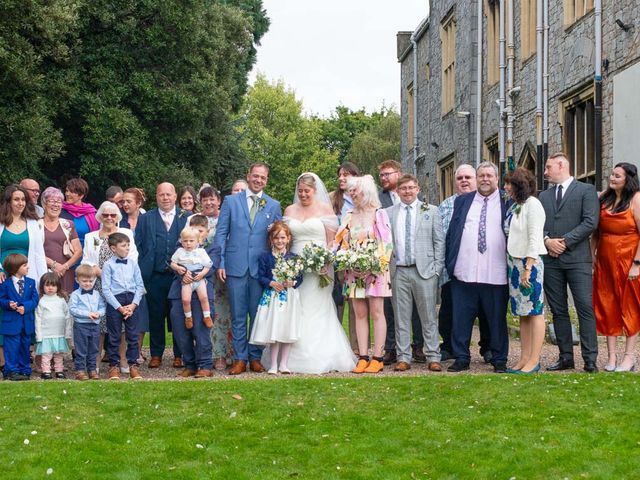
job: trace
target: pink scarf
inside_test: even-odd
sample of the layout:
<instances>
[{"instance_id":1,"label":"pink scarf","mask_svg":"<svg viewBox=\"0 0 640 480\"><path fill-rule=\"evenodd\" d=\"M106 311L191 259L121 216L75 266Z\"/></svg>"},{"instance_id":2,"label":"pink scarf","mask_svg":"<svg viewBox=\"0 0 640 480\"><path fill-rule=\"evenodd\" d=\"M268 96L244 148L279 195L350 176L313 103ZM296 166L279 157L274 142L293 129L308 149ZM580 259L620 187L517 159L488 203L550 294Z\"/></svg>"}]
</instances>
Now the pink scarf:
<instances>
[{"instance_id":1,"label":"pink scarf","mask_svg":"<svg viewBox=\"0 0 640 480\"><path fill-rule=\"evenodd\" d=\"M82 203L79 205L72 204L65 201L63 204L62 208L75 218L83 216L87 222L90 231L94 231L99 229L99 224L95 217L96 212L97 212L94 206L88 203Z\"/></svg>"}]
</instances>

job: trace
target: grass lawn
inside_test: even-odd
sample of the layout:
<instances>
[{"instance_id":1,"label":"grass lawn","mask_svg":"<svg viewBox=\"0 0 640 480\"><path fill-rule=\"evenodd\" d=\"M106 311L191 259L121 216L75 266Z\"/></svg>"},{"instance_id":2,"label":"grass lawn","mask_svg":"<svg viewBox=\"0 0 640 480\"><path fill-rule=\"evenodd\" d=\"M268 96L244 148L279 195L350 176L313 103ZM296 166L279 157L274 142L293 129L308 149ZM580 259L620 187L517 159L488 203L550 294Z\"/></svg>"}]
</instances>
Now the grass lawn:
<instances>
[{"instance_id":1,"label":"grass lawn","mask_svg":"<svg viewBox=\"0 0 640 480\"><path fill-rule=\"evenodd\" d=\"M517 479L638 478L640 474L640 387L634 374L550 374L533 376L502 375L330 378L284 378L259 380L102 382L1 382L0 387L0 444L2 478L107 478L113 479L202 478L233 479L310 478L314 479L479 478Z\"/></svg>"}]
</instances>

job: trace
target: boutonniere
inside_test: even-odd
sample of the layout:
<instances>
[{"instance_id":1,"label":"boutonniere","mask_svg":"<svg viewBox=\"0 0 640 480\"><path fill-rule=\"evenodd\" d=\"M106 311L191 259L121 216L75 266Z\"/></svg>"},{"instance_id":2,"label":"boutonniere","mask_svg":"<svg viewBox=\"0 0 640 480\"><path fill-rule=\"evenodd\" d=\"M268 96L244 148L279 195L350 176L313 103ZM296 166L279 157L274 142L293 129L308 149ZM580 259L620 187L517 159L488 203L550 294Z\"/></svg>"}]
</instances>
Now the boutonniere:
<instances>
[{"instance_id":1,"label":"boutonniere","mask_svg":"<svg viewBox=\"0 0 640 480\"><path fill-rule=\"evenodd\" d=\"M182 218L186 215L190 215L191 213L186 210L182 209L181 208L178 214L178 218Z\"/></svg>"},{"instance_id":2,"label":"boutonniere","mask_svg":"<svg viewBox=\"0 0 640 480\"><path fill-rule=\"evenodd\" d=\"M266 206L267 202L265 198L261 198L258 205L258 211L262 210L265 206Z\"/></svg>"},{"instance_id":3,"label":"boutonniere","mask_svg":"<svg viewBox=\"0 0 640 480\"><path fill-rule=\"evenodd\" d=\"M93 240L94 246L95 247L99 247L101 243L99 237L94 237L94 242Z\"/></svg>"},{"instance_id":4,"label":"boutonniere","mask_svg":"<svg viewBox=\"0 0 640 480\"><path fill-rule=\"evenodd\" d=\"M510 200L510 197L508 193L504 190L500 190L500 192L501 200L506 203L507 202Z\"/></svg>"},{"instance_id":5,"label":"boutonniere","mask_svg":"<svg viewBox=\"0 0 640 480\"><path fill-rule=\"evenodd\" d=\"M430 205L427 203L422 203L421 208L420 206L420 211L423 213L425 213L429 211L430 209Z\"/></svg>"},{"instance_id":6,"label":"boutonniere","mask_svg":"<svg viewBox=\"0 0 640 480\"><path fill-rule=\"evenodd\" d=\"M512 207L512 211L517 215L519 215L521 211L522 207L522 205L520 204L514 203Z\"/></svg>"}]
</instances>

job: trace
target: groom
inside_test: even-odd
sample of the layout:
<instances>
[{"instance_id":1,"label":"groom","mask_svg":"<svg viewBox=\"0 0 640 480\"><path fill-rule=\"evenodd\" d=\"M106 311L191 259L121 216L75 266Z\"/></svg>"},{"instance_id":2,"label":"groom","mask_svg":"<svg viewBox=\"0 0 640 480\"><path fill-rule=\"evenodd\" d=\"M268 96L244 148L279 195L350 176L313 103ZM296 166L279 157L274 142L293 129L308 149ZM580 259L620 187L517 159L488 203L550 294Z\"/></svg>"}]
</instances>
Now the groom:
<instances>
[{"instance_id":1,"label":"groom","mask_svg":"<svg viewBox=\"0 0 640 480\"><path fill-rule=\"evenodd\" d=\"M262 289L258 281L258 260L261 254L268 250L267 234L269 225L281 218L281 207L279 203L265 194L263 190L268 181L269 167L263 163L256 163L250 167L247 177L248 189L237 194L227 196L222 205L216 229L213 251L213 265L217 270L217 276L220 281L226 282L232 318L232 330L234 357L234 362L229 372L230 376L245 373L248 361L253 372L265 372L260 360L262 349L258 346L248 344L248 339L254 320ZM250 322L247 328L247 314Z\"/></svg>"}]
</instances>

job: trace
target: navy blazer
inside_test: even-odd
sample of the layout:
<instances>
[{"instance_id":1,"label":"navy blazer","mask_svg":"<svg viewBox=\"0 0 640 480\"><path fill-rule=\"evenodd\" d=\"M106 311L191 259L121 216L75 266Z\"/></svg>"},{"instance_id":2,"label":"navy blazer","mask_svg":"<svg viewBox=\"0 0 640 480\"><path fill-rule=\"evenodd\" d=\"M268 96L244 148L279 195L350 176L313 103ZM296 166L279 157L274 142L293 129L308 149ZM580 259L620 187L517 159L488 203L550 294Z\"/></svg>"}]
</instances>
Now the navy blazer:
<instances>
[{"instance_id":1,"label":"navy blazer","mask_svg":"<svg viewBox=\"0 0 640 480\"><path fill-rule=\"evenodd\" d=\"M158 209L154 208L139 217L136 228L135 240L139 255L138 262L145 283L148 282L154 270L155 257L156 251L156 230L158 222L163 222ZM177 227L178 235L186 225L188 215L181 214L182 210L176 206L176 212L172 226Z\"/></svg>"},{"instance_id":2,"label":"navy blazer","mask_svg":"<svg viewBox=\"0 0 640 480\"><path fill-rule=\"evenodd\" d=\"M454 209L446 238L446 243L445 266L450 277L454 279L453 272L456 264L467 215L473 202L476 191L459 195L454 202ZM506 212L513 201L509 199L505 200L506 192L501 190L500 193L502 220L503 224L506 217Z\"/></svg>"},{"instance_id":3,"label":"navy blazer","mask_svg":"<svg viewBox=\"0 0 640 480\"><path fill-rule=\"evenodd\" d=\"M272 273L276 263L276 258L271 251L262 254L259 259L258 274L258 280L263 288L269 288L269 285L273 279L273 275ZM301 284L303 280L303 273L301 272L296 278L296 283L294 288L298 288ZM285 255L285 259L293 258L297 256L288 251Z\"/></svg>"},{"instance_id":4,"label":"navy blazer","mask_svg":"<svg viewBox=\"0 0 640 480\"><path fill-rule=\"evenodd\" d=\"M39 298L35 282L32 278L25 277L24 293L21 297L15 287L12 277L7 277L4 282L0 285L0 306L3 311L2 320L0 324L0 334L7 335L19 335L24 327L26 335L30 335L35 333L35 311ZM24 316L18 313L18 312L10 308L9 304L12 300L20 306L24 306L25 310Z\"/></svg>"}]
</instances>

